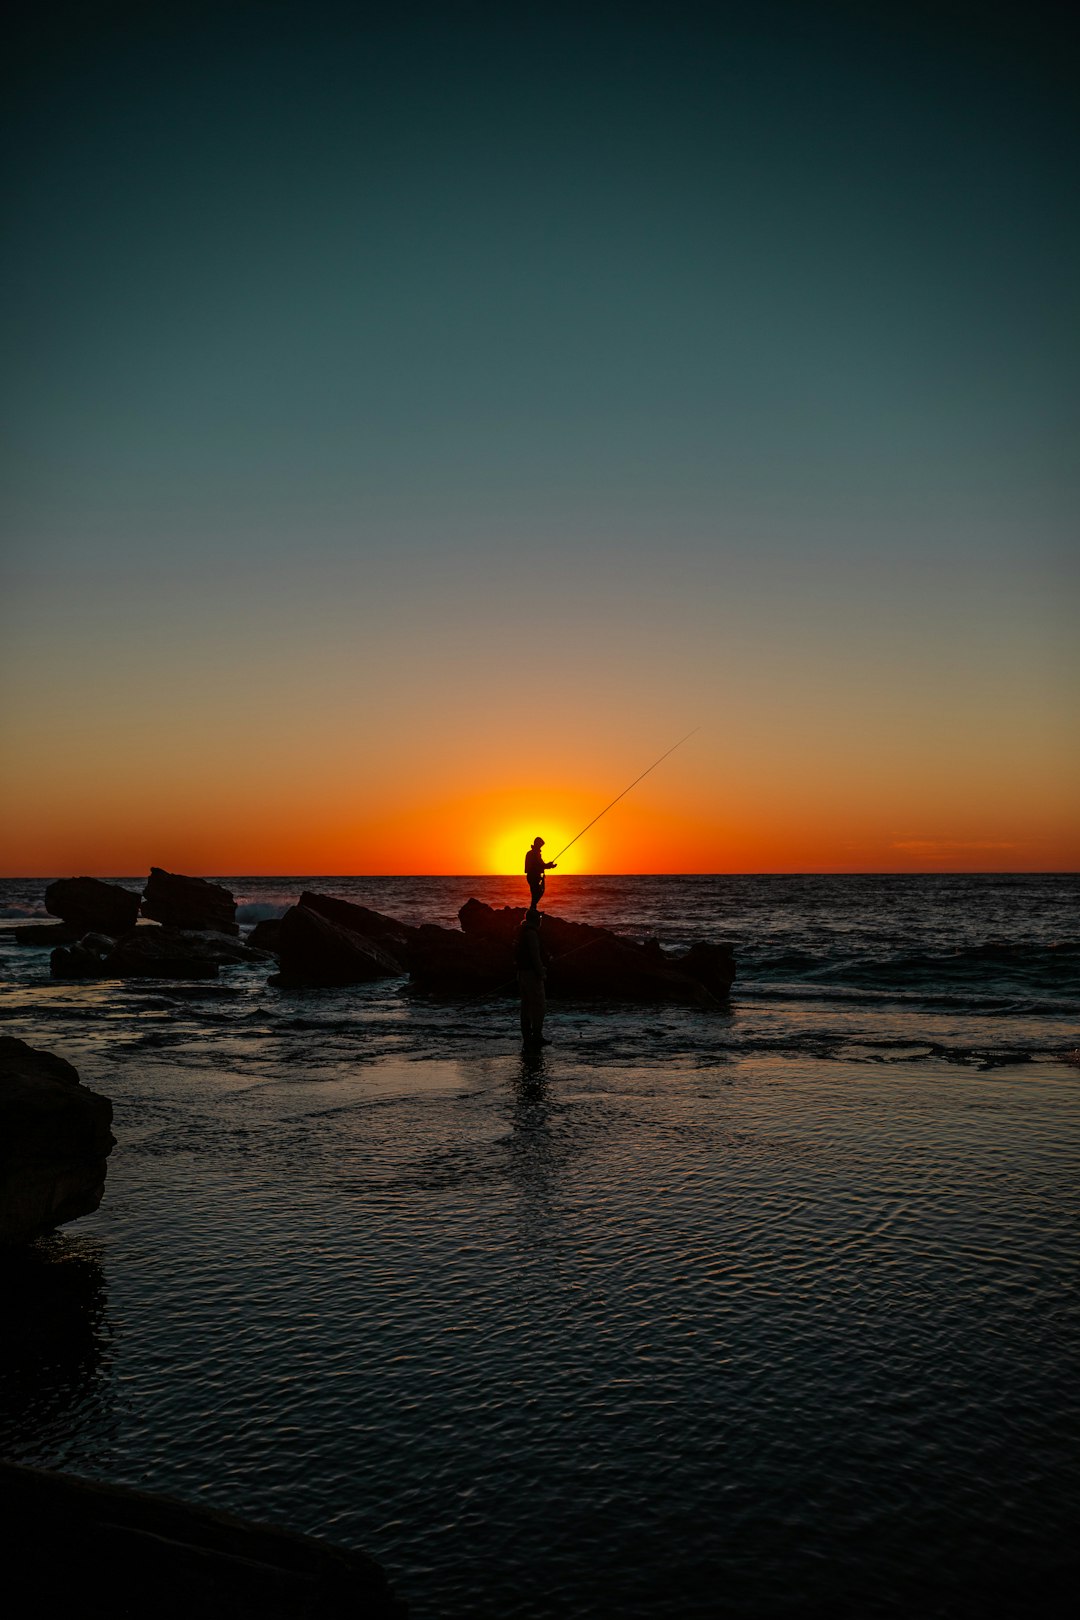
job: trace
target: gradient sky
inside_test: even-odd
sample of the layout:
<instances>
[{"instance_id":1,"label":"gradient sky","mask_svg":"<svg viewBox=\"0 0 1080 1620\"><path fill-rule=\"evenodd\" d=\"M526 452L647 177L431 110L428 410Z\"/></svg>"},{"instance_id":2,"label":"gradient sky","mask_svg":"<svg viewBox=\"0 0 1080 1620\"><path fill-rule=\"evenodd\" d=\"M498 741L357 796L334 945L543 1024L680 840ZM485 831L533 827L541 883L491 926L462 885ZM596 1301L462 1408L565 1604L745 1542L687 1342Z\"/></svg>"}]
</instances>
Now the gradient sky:
<instances>
[{"instance_id":1,"label":"gradient sky","mask_svg":"<svg viewBox=\"0 0 1080 1620\"><path fill-rule=\"evenodd\" d=\"M366 7L311 4L33 5L18 13L5 81L9 241L4 319L5 481L0 872L205 872L468 872L514 869L535 832L556 848L691 725L700 732L580 843L567 871L1072 869L1080 864L1077 613L1078 146L1069 40L1048 9L834 4Z\"/></svg>"}]
</instances>

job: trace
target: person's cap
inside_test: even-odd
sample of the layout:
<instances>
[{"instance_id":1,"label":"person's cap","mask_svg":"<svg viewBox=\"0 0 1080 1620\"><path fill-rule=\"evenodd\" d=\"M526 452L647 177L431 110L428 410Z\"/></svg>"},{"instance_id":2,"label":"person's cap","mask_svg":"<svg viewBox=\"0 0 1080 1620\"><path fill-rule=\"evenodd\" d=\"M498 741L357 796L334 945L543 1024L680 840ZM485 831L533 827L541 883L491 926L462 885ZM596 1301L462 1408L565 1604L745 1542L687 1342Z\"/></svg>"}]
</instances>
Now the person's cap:
<instances>
[{"instance_id":1,"label":"person's cap","mask_svg":"<svg viewBox=\"0 0 1080 1620\"><path fill-rule=\"evenodd\" d=\"M535 907L530 907L527 911L524 921L526 926L539 928L542 919L542 914Z\"/></svg>"},{"instance_id":2,"label":"person's cap","mask_svg":"<svg viewBox=\"0 0 1080 1620\"><path fill-rule=\"evenodd\" d=\"M533 841L533 846L542 846L546 841L541 837L537 836Z\"/></svg>"}]
</instances>

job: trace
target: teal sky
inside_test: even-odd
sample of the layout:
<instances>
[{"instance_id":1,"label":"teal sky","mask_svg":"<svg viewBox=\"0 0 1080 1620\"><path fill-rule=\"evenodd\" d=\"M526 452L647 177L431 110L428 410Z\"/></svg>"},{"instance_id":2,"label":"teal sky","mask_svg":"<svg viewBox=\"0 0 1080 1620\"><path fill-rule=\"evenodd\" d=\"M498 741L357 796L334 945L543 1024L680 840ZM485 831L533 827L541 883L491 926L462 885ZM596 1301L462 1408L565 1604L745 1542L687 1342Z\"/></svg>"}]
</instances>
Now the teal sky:
<instances>
[{"instance_id":1,"label":"teal sky","mask_svg":"<svg viewBox=\"0 0 1080 1620\"><path fill-rule=\"evenodd\" d=\"M454 653L486 640L500 683L524 636L542 637L547 701L597 694L587 720L607 735L627 701L678 733L692 683L708 708L735 689L750 708L763 661L798 688L828 665L832 689L950 679L957 727L986 728L1002 680L1044 730L1051 793L1058 793L1074 688L1078 227L1075 104L1062 35L1035 10L1009 25L985 8L782 4L719 7L369 8L319 5L34 6L18 22L8 86L8 291L4 301L7 603L2 615L16 769L93 720L105 756L145 744L152 721L192 725L179 689L194 673L210 729L254 725L252 681L279 682L281 637L290 637L293 675L316 704L322 682L369 693L372 668L427 672L442 697L476 703L484 675ZM143 719L119 719L134 682L149 705Z\"/></svg>"}]
</instances>

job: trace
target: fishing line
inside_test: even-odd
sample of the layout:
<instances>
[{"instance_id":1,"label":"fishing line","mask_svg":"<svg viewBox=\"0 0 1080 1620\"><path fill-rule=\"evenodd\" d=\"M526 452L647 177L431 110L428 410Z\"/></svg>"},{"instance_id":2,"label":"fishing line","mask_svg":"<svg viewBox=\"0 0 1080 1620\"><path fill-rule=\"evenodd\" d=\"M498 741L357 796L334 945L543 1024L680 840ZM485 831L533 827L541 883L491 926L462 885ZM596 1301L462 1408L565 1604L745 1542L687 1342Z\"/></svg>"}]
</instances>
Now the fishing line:
<instances>
[{"instance_id":1,"label":"fishing line","mask_svg":"<svg viewBox=\"0 0 1080 1620\"><path fill-rule=\"evenodd\" d=\"M556 855L556 861L612 808L673 752L701 729L698 725L664 753L601 811Z\"/></svg>"}]
</instances>

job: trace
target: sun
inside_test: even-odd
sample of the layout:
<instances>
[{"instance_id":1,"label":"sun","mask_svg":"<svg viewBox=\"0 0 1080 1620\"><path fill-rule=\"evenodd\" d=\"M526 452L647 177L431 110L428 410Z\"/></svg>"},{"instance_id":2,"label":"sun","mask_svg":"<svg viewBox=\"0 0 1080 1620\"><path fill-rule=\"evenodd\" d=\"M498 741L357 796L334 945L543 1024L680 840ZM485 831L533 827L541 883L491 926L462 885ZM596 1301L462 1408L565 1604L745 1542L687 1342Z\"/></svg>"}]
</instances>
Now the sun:
<instances>
[{"instance_id":1,"label":"sun","mask_svg":"<svg viewBox=\"0 0 1080 1620\"><path fill-rule=\"evenodd\" d=\"M517 875L523 872L525 854L536 836L542 836L545 841L542 853L546 859L553 859L573 835L560 825L548 822L535 823L520 823L508 830L502 828L491 843L488 856L490 873L494 875Z\"/></svg>"}]
</instances>

